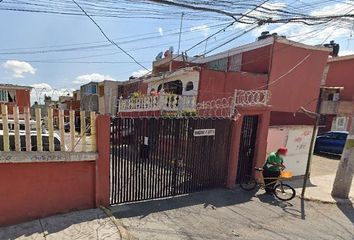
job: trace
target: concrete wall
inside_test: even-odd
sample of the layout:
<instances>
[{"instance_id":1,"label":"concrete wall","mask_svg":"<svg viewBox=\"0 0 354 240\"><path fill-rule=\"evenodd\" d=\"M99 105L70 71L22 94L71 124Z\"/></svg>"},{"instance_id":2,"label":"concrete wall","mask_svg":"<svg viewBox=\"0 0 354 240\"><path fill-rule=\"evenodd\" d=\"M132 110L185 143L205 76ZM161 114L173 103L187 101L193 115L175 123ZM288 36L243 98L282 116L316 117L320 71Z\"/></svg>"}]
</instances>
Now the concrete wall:
<instances>
[{"instance_id":1,"label":"concrete wall","mask_svg":"<svg viewBox=\"0 0 354 240\"><path fill-rule=\"evenodd\" d=\"M325 86L332 87L344 87L344 89L340 94L340 96L341 100L352 101L354 96L354 68L353 70L354 63L354 59L350 59L348 60L329 62L329 69L327 75Z\"/></svg>"},{"instance_id":2,"label":"concrete wall","mask_svg":"<svg viewBox=\"0 0 354 240\"><path fill-rule=\"evenodd\" d=\"M67 212L73 210L97 207L101 205L109 206L109 152L110 118L107 116L97 116L97 124L97 140L98 158L96 161L88 160L80 160L76 153L75 161L64 159L59 159L51 153L34 153L37 157L26 162L21 159L16 159L16 154L14 151L7 156L4 154L0 154L0 226L7 225L30 220L59 213ZM69 152L62 155L68 156ZM24 154L19 153L22 158Z\"/></svg>"},{"instance_id":3,"label":"concrete wall","mask_svg":"<svg viewBox=\"0 0 354 240\"><path fill-rule=\"evenodd\" d=\"M296 112L302 105L311 111L315 111L316 107L316 100L319 96L320 90L320 84L322 76L328 57L329 52L328 51L312 49L275 41L273 49L271 67L269 78L269 89L271 93L270 104L272 107L272 111L287 112Z\"/></svg>"},{"instance_id":4,"label":"concrete wall","mask_svg":"<svg viewBox=\"0 0 354 240\"><path fill-rule=\"evenodd\" d=\"M95 183L94 179L95 171L95 162L56 163L2 163L0 169L0 180L3 184L0 184L0 225L14 224L15 223L59 213L66 212L72 210L92 208L95 206Z\"/></svg>"},{"instance_id":5,"label":"concrete wall","mask_svg":"<svg viewBox=\"0 0 354 240\"><path fill-rule=\"evenodd\" d=\"M310 117L307 115L303 113L297 113L295 114L291 112L284 112L272 111L271 114L270 122L270 126L283 125L314 125L315 121L315 119Z\"/></svg>"},{"instance_id":6,"label":"concrete wall","mask_svg":"<svg viewBox=\"0 0 354 240\"><path fill-rule=\"evenodd\" d=\"M241 70L245 72L258 73L268 74L271 60L271 57L272 45L270 45L242 53L242 65Z\"/></svg>"},{"instance_id":7,"label":"concrete wall","mask_svg":"<svg viewBox=\"0 0 354 240\"><path fill-rule=\"evenodd\" d=\"M267 143L267 155L275 151L280 147L284 146L288 148L288 154L284 160L286 166L288 170L293 172L294 176L300 176L305 174L306 167L310 145L313 128L312 126L293 126L290 125L286 126L273 126L269 128Z\"/></svg>"},{"instance_id":8,"label":"concrete wall","mask_svg":"<svg viewBox=\"0 0 354 240\"><path fill-rule=\"evenodd\" d=\"M267 75L263 74L257 74L241 72L226 72L204 69L202 69L200 75L198 102L232 96L234 94L234 90L237 89L247 90L257 88L266 84L267 80Z\"/></svg>"}]
</instances>

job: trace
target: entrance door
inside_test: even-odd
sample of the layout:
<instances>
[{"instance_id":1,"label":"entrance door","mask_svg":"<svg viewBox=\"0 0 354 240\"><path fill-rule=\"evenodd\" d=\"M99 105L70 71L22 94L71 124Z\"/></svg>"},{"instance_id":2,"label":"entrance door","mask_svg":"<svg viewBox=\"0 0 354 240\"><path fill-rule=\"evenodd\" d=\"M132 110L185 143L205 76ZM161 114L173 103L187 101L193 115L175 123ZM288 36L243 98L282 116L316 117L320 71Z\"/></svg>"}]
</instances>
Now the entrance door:
<instances>
[{"instance_id":1,"label":"entrance door","mask_svg":"<svg viewBox=\"0 0 354 240\"><path fill-rule=\"evenodd\" d=\"M241 131L241 135L239 151L239 159L238 163L236 183L240 183L240 180L246 175L251 175L252 171L256 140L258 123L258 116L256 115L254 116L245 116L243 122Z\"/></svg>"}]
</instances>

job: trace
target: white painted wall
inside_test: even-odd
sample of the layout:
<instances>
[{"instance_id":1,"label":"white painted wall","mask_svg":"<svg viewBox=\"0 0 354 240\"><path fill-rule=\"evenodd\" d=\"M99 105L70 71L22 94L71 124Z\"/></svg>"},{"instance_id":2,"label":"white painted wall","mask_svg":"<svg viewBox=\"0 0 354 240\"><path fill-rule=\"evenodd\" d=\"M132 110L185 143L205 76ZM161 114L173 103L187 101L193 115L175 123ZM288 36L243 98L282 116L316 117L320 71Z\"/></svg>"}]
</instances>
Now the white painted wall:
<instances>
[{"instance_id":1,"label":"white painted wall","mask_svg":"<svg viewBox=\"0 0 354 240\"><path fill-rule=\"evenodd\" d=\"M279 147L284 146L288 148L288 155L284 160L286 166L288 170L293 172L294 176L300 176L305 174L306 166L313 128L312 126L300 125L302 126L294 126L288 125L286 126L273 126L269 128L267 144L267 154L277 150Z\"/></svg>"},{"instance_id":2,"label":"white painted wall","mask_svg":"<svg viewBox=\"0 0 354 240\"><path fill-rule=\"evenodd\" d=\"M192 71L190 72L184 72L177 76L171 76L167 77L163 80L159 80L148 83L148 91L146 92L150 93L152 89L153 89L157 90L159 85L163 83L165 83L177 80L181 80L183 84L183 90L182 95L192 96L196 96L198 94L199 76L199 71ZM185 91L186 89L186 84L190 81L192 81L194 86L193 90L189 91Z\"/></svg>"}]
</instances>

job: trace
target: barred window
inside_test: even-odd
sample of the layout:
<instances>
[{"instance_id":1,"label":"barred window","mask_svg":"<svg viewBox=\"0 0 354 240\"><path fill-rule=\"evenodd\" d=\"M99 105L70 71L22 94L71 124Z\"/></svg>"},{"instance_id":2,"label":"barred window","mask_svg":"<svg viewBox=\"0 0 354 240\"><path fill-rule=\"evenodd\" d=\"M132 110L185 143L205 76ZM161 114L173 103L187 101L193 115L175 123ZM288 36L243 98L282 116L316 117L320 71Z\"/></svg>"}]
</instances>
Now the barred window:
<instances>
[{"instance_id":1,"label":"barred window","mask_svg":"<svg viewBox=\"0 0 354 240\"><path fill-rule=\"evenodd\" d=\"M7 90L0 90L0 102L8 102L9 100L8 99L8 95L9 95Z\"/></svg>"}]
</instances>

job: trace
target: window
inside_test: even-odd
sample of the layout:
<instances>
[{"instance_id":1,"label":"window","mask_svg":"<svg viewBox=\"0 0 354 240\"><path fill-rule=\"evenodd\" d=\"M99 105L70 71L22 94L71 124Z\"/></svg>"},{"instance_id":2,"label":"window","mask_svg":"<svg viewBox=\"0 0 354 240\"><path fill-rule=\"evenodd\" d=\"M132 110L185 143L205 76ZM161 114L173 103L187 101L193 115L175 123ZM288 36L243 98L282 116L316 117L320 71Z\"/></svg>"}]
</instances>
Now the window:
<instances>
[{"instance_id":1,"label":"window","mask_svg":"<svg viewBox=\"0 0 354 240\"><path fill-rule=\"evenodd\" d=\"M174 81L168 82L163 84L163 87L161 83L158 87L158 92L159 92L163 89L165 93L169 93L173 94L180 95L182 94L183 86L182 81L180 80L176 80Z\"/></svg>"},{"instance_id":2,"label":"window","mask_svg":"<svg viewBox=\"0 0 354 240\"><path fill-rule=\"evenodd\" d=\"M104 86L102 85L100 86L99 87L99 96L103 96L104 94Z\"/></svg>"},{"instance_id":3,"label":"window","mask_svg":"<svg viewBox=\"0 0 354 240\"><path fill-rule=\"evenodd\" d=\"M90 93L92 94L96 94L97 92L97 90L95 85L91 85L90 88Z\"/></svg>"},{"instance_id":4,"label":"window","mask_svg":"<svg viewBox=\"0 0 354 240\"><path fill-rule=\"evenodd\" d=\"M0 90L0 102L16 102L16 91L14 90Z\"/></svg>"},{"instance_id":5,"label":"window","mask_svg":"<svg viewBox=\"0 0 354 240\"><path fill-rule=\"evenodd\" d=\"M344 133L338 133L336 137L338 140L346 140L347 139L347 135Z\"/></svg>"},{"instance_id":6,"label":"window","mask_svg":"<svg viewBox=\"0 0 354 240\"><path fill-rule=\"evenodd\" d=\"M344 117L337 117L336 122L337 129L338 128L345 128L346 120L346 118Z\"/></svg>"},{"instance_id":7,"label":"window","mask_svg":"<svg viewBox=\"0 0 354 240\"><path fill-rule=\"evenodd\" d=\"M194 86L192 81L191 81L187 83L186 86L185 91L189 91L193 90Z\"/></svg>"},{"instance_id":8,"label":"window","mask_svg":"<svg viewBox=\"0 0 354 240\"><path fill-rule=\"evenodd\" d=\"M222 58L224 59L220 59L212 61L207 63L207 68L211 70L223 71L227 71L227 66L228 58Z\"/></svg>"},{"instance_id":9,"label":"window","mask_svg":"<svg viewBox=\"0 0 354 240\"><path fill-rule=\"evenodd\" d=\"M8 102L9 101L8 96L8 91L6 90L0 90L0 102Z\"/></svg>"},{"instance_id":10,"label":"window","mask_svg":"<svg viewBox=\"0 0 354 240\"><path fill-rule=\"evenodd\" d=\"M242 59L242 54L237 54L230 57L229 71L241 71Z\"/></svg>"}]
</instances>

